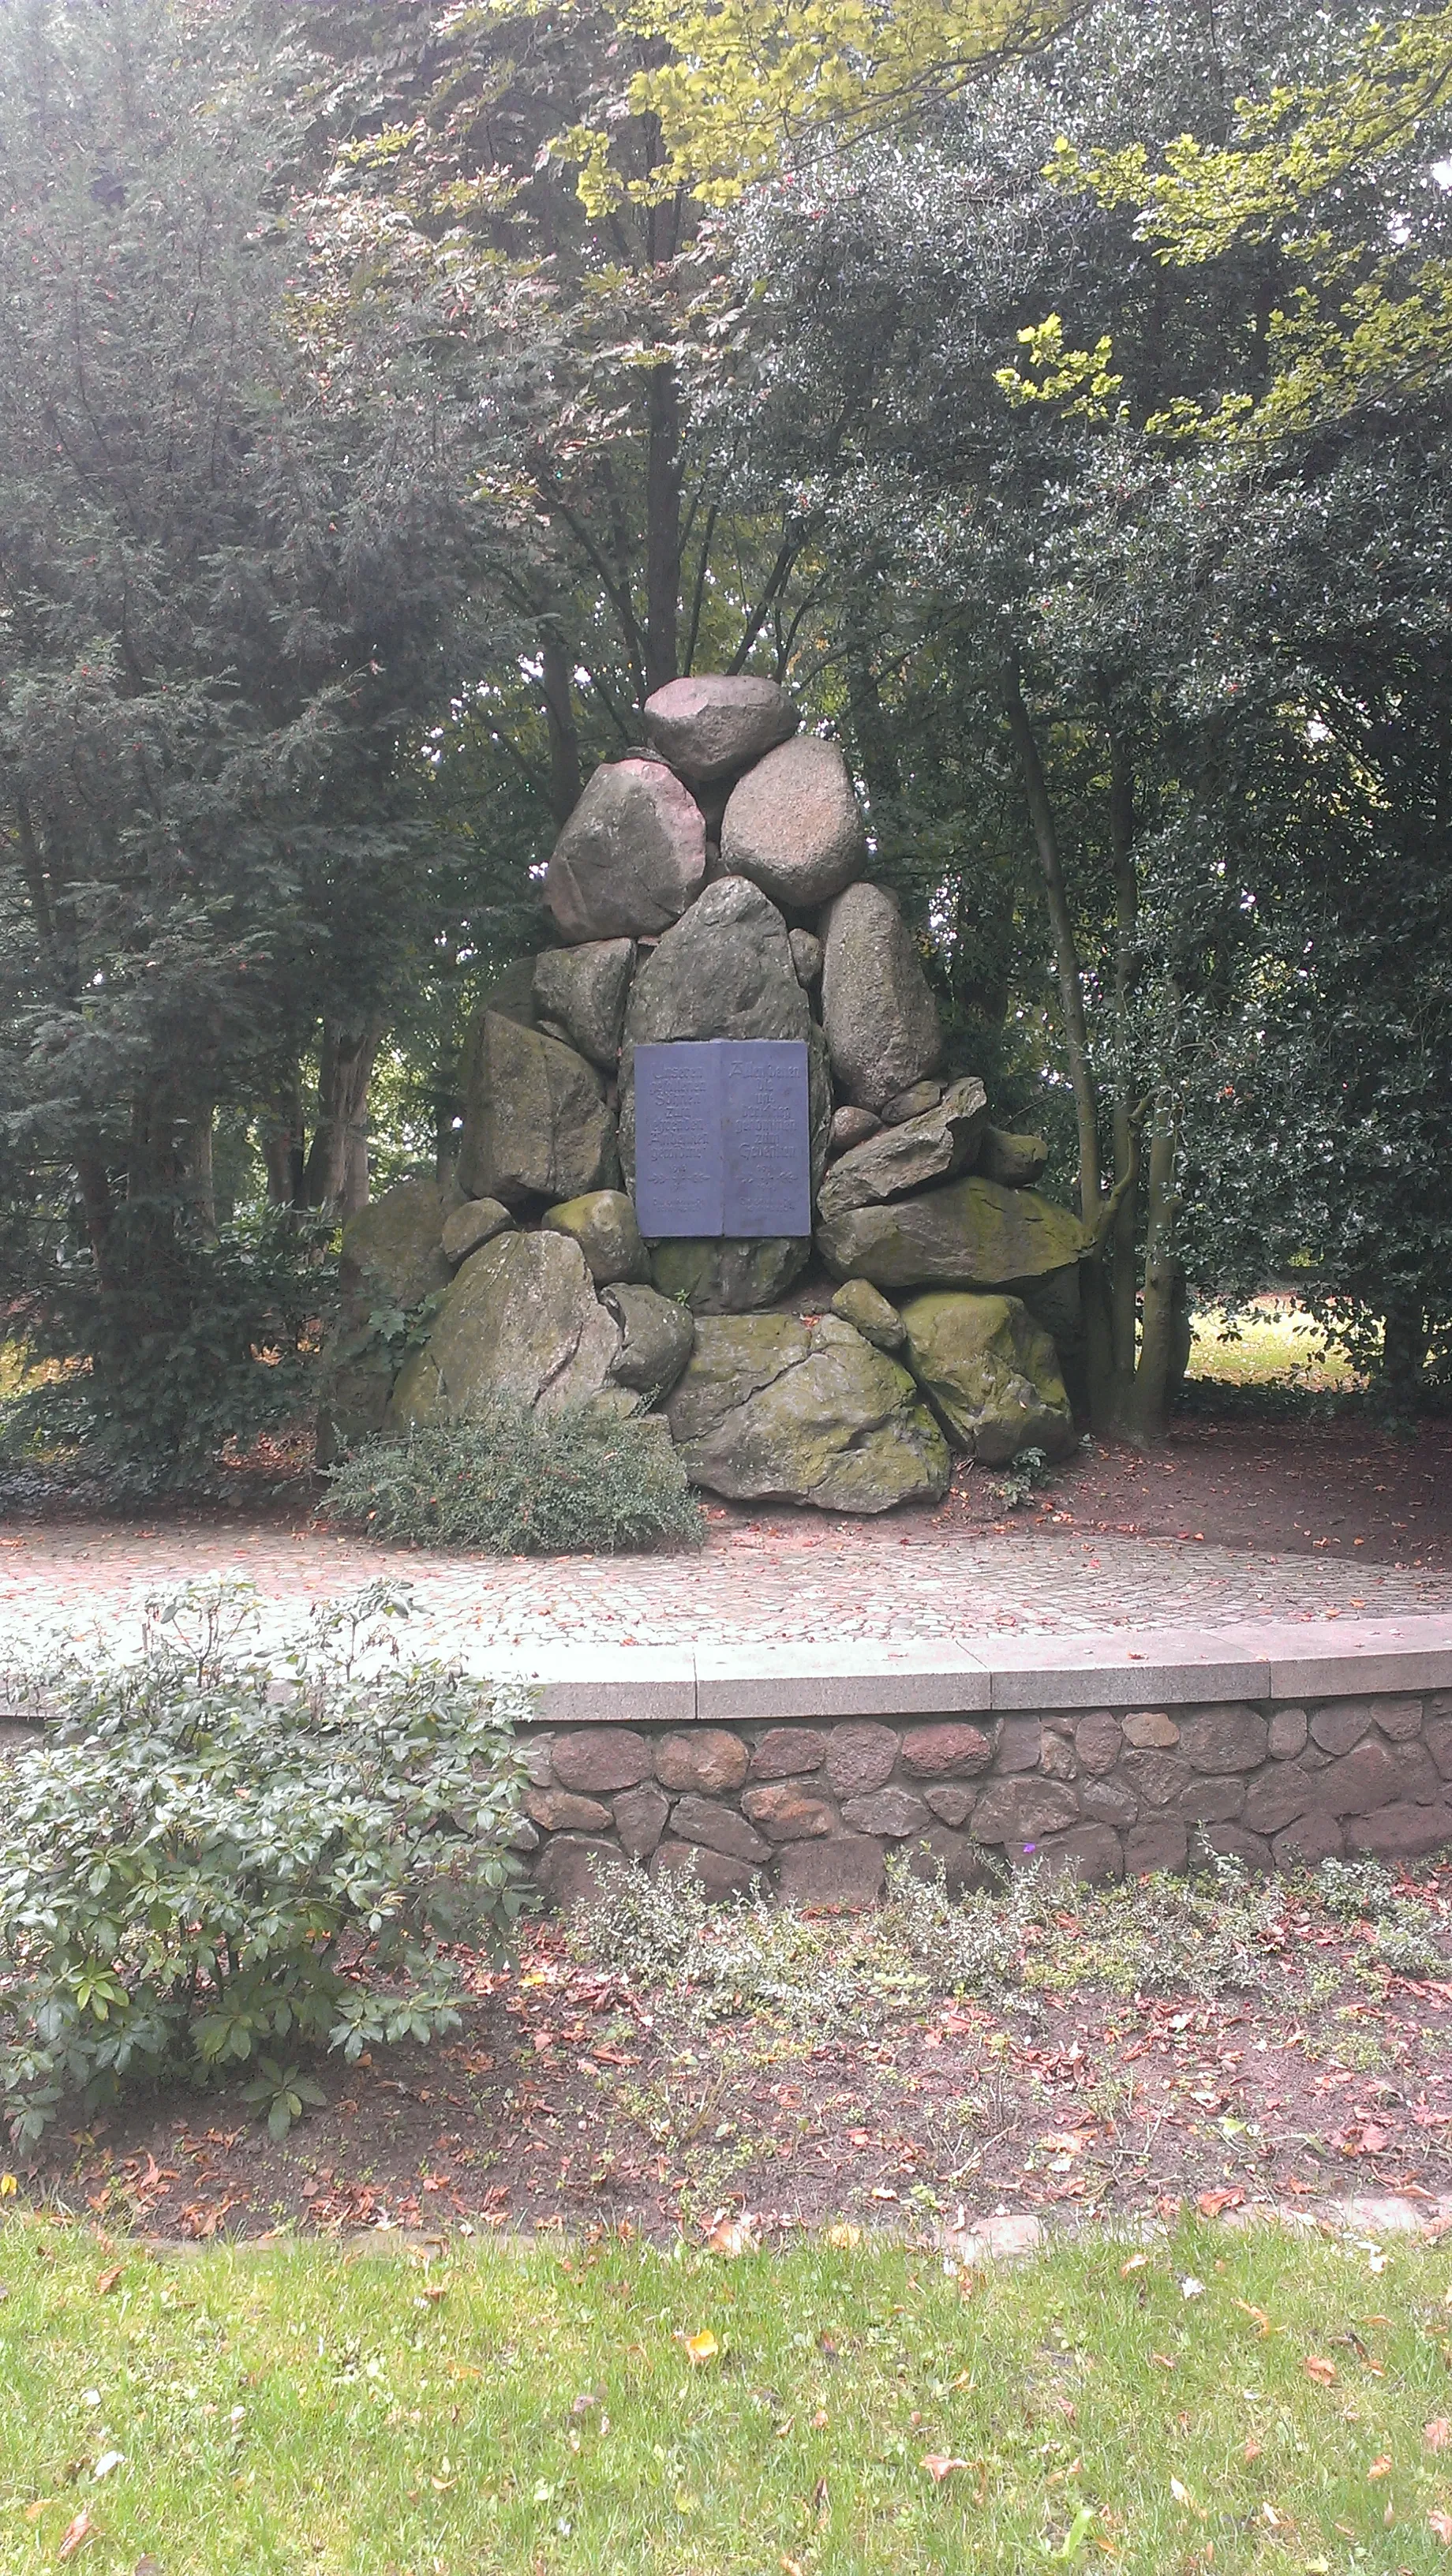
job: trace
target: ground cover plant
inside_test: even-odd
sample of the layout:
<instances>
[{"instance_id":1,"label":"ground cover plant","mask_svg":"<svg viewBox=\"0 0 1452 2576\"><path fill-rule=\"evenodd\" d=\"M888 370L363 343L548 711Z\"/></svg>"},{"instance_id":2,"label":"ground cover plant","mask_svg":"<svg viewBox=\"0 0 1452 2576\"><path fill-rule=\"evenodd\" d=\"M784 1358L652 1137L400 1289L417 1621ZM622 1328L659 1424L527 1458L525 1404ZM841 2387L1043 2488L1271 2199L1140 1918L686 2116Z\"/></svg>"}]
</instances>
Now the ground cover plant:
<instances>
[{"instance_id":1,"label":"ground cover plant","mask_svg":"<svg viewBox=\"0 0 1452 2576\"><path fill-rule=\"evenodd\" d=\"M1452 1868L1438 1867L1416 1882L1364 1863L1297 1882L1154 1879L1096 1892L1030 1878L954 1907L935 1887L899 1880L891 1903L865 1918L720 1910L628 1878L595 1930L527 1923L510 1962L452 1948L463 2026L429 2047L370 2048L351 2068L329 2055L315 2069L325 2102L279 2142L234 2091L129 2097L88 2118L71 2111L13 2163L27 2198L170 2239L256 2234L286 2222L329 2233L378 2226L639 2231L661 2245L708 2235L725 2214L775 2244L803 2227L970 2223L977 2213L1134 2224L1170 2209L1316 2209L1347 2193L1393 2190L1431 2215L1452 2202Z\"/></svg>"},{"instance_id":2,"label":"ground cover plant","mask_svg":"<svg viewBox=\"0 0 1452 2576\"><path fill-rule=\"evenodd\" d=\"M1447 2250L1184 2223L1134 2241L1101 2234L1019 2265L976 2269L931 2248L802 2242L782 2254L659 2253L617 2241L519 2252L473 2243L377 2255L295 2244L168 2263L87 2229L29 2220L0 2233L0 2355L10 2399L0 2416L0 2524L7 2569L49 2568L69 2553L87 2568L178 2576L492 2576L682 2576L706 2568L737 2576L1109 2566L1129 2576L1329 2576L1329 2570L1443 2571L1452 2539Z\"/></svg>"},{"instance_id":3,"label":"ground cover plant","mask_svg":"<svg viewBox=\"0 0 1452 2576\"><path fill-rule=\"evenodd\" d=\"M244 2098L281 2137L307 2103L323 2101L309 2062L322 2047L355 2061L372 2042L433 2039L458 2027L457 1980L443 1944L503 1933L527 1900L519 1864L508 1849L523 1766L511 1732L516 1702L438 1663L393 1661L387 1632L405 1605L385 1587L315 1610L304 1631L267 1653L258 1645L256 1596L237 1585L194 1589L152 1605L140 1652L49 1657L19 1681L19 1698L45 1711L44 1736L9 1760L0 1848L0 2084L13 2137L28 2145L73 2093L92 2111L130 2085L207 2084L242 2072Z\"/></svg>"},{"instance_id":4,"label":"ground cover plant","mask_svg":"<svg viewBox=\"0 0 1452 2576\"><path fill-rule=\"evenodd\" d=\"M414 1431L406 1440L368 1440L333 1470L322 1512L329 1523L384 1542L517 1553L634 1549L666 1544L700 1544L705 1524L679 1457L659 1423L631 1417L619 1421L581 1408L543 1415L496 1403L467 1425Z\"/></svg>"}]
</instances>

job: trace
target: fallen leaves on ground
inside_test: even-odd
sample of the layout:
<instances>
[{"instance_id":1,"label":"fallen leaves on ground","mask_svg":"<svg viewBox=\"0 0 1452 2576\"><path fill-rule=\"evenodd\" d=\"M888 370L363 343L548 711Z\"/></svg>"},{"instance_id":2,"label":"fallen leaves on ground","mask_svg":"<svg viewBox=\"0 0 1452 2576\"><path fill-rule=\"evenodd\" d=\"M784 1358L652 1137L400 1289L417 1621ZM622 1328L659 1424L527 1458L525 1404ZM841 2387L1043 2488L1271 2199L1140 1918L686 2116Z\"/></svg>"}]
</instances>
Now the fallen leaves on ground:
<instances>
[{"instance_id":1,"label":"fallen leaves on ground","mask_svg":"<svg viewBox=\"0 0 1452 2576\"><path fill-rule=\"evenodd\" d=\"M86 2543L92 2532L91 2516L88 2508L83 2507L75 2516L64 2533L57 2554L59 2561L63 2562L69 2559Z\"/></svg>"}]
</instances>

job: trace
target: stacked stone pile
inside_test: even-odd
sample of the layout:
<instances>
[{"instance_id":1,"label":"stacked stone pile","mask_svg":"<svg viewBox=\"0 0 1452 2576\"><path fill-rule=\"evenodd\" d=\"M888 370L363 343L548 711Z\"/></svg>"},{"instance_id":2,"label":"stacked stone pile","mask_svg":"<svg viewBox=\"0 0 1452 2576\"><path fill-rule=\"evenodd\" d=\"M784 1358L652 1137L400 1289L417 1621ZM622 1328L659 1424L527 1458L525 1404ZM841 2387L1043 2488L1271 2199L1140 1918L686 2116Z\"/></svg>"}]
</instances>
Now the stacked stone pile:
<instances>
[{"instance_id":1,"label":"stacked stone pile","mask_svg":"<svg viewBox=\"0 0 1452 2576\"><path fill-rule=\"evenodd\" d=\"M585 1404L654 1413L700 1485L730 1497L800 1499L831 1509L873 1511L944 1491L951 1445L994 1465L1031 1446L1060 1455L1074 1437L1061 1360L1076 1345L1083 1230L1073 1214L1038 1194L1044 1145L994 1128L982 1082L944 1069L938 1010L893 896L866 874L869 851L848 766L835 744L803 733L787 693L764 679L710 677L672 682L646 705L647 746L597 770L554 846L543 893L557 942L509 972L486 997L469 1039L463 1132L454 1183L404 1182L353 1220L344 1242L347 1327L335 1352L330 1440L458 1420L498 1397L533 1410ZM634 1059L641 1044L715 1039L801 1040L807 1047L815 1237L642 1241L634 1213ZM403 1361L375 1318L414 1310L434 1300L428 1338ZM815 1249L827 1280L800 1286Z\"/></svg>"}]
</instances>

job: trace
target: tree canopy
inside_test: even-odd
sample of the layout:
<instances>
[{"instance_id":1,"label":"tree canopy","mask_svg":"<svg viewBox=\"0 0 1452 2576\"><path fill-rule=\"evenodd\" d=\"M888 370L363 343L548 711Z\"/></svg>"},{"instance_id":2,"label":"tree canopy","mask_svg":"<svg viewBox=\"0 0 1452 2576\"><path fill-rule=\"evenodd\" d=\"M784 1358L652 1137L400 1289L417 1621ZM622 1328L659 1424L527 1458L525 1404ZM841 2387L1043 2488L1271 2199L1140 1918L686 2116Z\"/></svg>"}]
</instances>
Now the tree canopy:
<instances>
[{"instance_id":1,"label":"tree canopy","mask_svg":"<svg viewBox=\"0 0 1452 2576\"><path fill-rule=\"evenodd\" d=\"M849 748L875 841L937 982L956 1060L1051 1132L1096 1241L1078 1365L1097 1422L1152 1432L1173 1393L1188 1303L1292 1277L1409 1402L1435 1387L1452 1331L1452 1196L1439 1143L1452 1030L1449 368L1452 364L1452 10L1368 14L1349 0L769 0L342 0L324 12L278 0L16 0L0 71L0 861L0 1210L14 1299L36 1347L120 1382L139 1335L172 1356L213 1291L238 1366L316 1338L322 1273L301 1210L346 1214L376 1171L443 1168L458 1114L460 1029L472 996L537 939L538 871L593 762L631 745L649 692L693 667L779 676Z\"/></svg>"}]
</instances>

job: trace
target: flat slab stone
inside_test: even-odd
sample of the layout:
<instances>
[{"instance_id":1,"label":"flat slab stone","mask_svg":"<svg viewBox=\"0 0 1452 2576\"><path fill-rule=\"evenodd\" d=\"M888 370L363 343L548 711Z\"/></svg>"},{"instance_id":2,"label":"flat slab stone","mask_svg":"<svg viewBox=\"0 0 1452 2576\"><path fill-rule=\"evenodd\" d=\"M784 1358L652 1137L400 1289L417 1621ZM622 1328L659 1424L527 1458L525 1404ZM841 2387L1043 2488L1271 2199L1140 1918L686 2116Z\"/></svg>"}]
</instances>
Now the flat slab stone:
<instances>
[{"instance_id":1,"label":"flat slab stone","mask_svg":"<svg viewBox=\"0 0 1452 2576\"><path fill-rule=\"evenodd\" d=\"M701 1646L695 1651L698 1714L716 1723L978 1712L991 1707L991 1677L984 1660L974 1655L906 1644L846 1647L782 1645L765 1658L759 1649Z\"/></svg>"}]
</instances>

